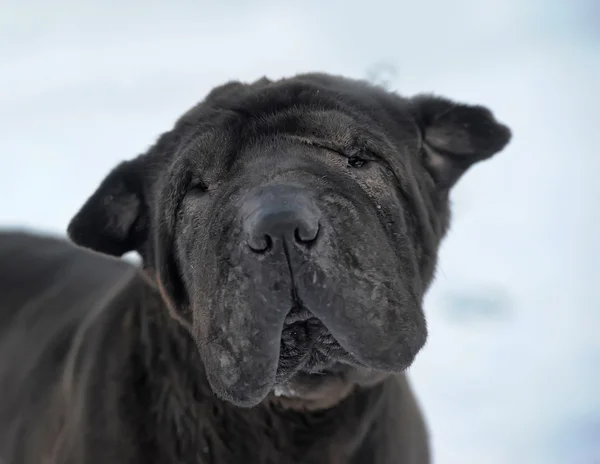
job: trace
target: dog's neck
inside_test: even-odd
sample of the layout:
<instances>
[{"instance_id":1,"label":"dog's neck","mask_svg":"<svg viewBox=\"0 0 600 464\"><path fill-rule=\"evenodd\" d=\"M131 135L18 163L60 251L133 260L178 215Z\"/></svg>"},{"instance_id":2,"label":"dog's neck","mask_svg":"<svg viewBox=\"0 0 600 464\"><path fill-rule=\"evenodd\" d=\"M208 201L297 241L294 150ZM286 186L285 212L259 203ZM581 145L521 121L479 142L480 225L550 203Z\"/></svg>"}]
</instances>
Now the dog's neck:
<instances>
[{"instance_id":1,"label":"dog's neck","mask_svg":"<svg viewBox=\"0 0 600 464\"><path fill-rule=\"evenodd\" d=\"M153 295L149 303L142 305L134 323L139 339L133 360L137 382L134 387L139 394L141 420L131 421L145 424L140 432L143 442L148 443L148 462L152 462L160 456L159 462L186 462L209 463L244 462L248 464L273 462L350 464L354 455L368 453L364 446L373 428L381 422L380 418L390 412L386 410L390 394L388 382L366 389L356 389L340 401L326 409L304 408L301 403L270 397L255 408L240 409L215 397L206 380L199 354L191 337L168 313Z\"/></svg>"}]
</instances>

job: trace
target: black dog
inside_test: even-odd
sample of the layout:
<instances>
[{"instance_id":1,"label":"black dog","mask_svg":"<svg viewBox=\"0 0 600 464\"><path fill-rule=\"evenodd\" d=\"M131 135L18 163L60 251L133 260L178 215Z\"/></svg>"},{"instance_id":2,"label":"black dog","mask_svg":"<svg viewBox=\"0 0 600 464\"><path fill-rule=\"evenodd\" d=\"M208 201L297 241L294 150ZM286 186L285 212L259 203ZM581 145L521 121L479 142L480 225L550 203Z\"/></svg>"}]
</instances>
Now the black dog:
<instances>
[{"instance_id":1,"label":"black dog","mask_svg":"<svg viewBox=\"0 0 600 464\"><path fill-rule=\"evenodd\" d=\"M361 82L322 74L308 74L273 82L266 79L247 85L235 82L214 89L203 102L190 110L146 153L113 169L69 225L69 236L79 245L116 256L137 249L152 280L157 284L177 325L153 304L144 303L131 321L132 351L147 353L132 360L132 371L117 382L129 400L113 418L127 444L122 456L134 456L139 462L428 463L427 434L404 373L426 341L427 331L421 304L433 277L439 245L449 225L449 189L473 163L491 157L508 143L511 132L484 107L458 104L442 98L424 95L407 99ZM85 462L104 462L90 454ZM108 354L98 355L100 362L107 362Z\"/></svg>"}]
</instances>

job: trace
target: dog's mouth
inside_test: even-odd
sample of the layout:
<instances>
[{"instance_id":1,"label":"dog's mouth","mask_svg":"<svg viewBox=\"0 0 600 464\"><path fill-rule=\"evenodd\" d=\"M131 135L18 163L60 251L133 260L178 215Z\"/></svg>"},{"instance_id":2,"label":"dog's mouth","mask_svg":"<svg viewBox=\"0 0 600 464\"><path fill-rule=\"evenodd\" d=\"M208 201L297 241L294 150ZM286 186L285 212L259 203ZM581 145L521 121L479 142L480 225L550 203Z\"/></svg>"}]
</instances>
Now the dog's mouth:
<instances>
[{"instance_id":1,"label":"dog's mouth","mask_svg":"<svg viewBox=\"0 0 600 464\"><path fill-rule=\"evenodd\" d=\"M346 257L339 257L335 249L320 250L324 256L297 251L290 252L287 260L274 251L260 256L250 255L242 257L242 265L234 268L227 275L227 285L218 288L217 297L208 297L206 305L201 298L194 298L195 336L211 387L216 394L239 406L250 407L256 405L278 386L298 384L298 377L329 378L332 372L340 368L355 368L391 372L403 371L410 363L421 343L421 313L418 306L412 306L411 294L403 289L403 282L389 278L384 267L363 271L346 263Z\"/></svg>"},{"instance_id":2,"label":"dog's mouth","mask_svg":"<svg viewBox=\"0 0 600 464\"><path fill-rule=\"evenodd\" d=\"M295 304L286 317L282 331L279 361L275 382L277 384L283 384L297 373L310 374L322 374L340 363L357 365L357 361L343 349L331 333L319 319L301 304Z\"/></svg>"}]
</instances>

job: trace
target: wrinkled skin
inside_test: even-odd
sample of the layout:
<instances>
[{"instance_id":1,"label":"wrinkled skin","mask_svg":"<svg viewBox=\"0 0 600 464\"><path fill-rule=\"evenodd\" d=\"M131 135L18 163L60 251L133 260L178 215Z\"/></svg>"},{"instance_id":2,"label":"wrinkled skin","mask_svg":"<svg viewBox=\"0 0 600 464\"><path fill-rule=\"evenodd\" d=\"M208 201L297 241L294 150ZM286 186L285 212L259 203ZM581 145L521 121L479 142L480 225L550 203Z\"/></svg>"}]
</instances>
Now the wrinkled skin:
<instances>
[{"instance_id":1,"label":"wrinkled skin","mask_svg":"<svg viewBox=\"0 0 600 464\"><path fill-rule=\"evenodd\" d=\"M243 408L256 405L272 393L306 402L322 400L325 395L339 401L356 385L369 386L409 366L426 341L427 331L422 305L424 294L433 278L438 248L450 222L448 198L451 187L472 164L492 156L508 143L511 133L484 107L456 104L446 99L425 95L406 99L359 81L314 73L274 82L263 79L252 84L230 83L215 89L204 101L189 111L146 154L117 166L69 224L69 235L76 243L115 256L135 249L142 255L145 267L155 274L181 320L190 327L213 391L221 398Z\"/></svg>"}]
</instances>

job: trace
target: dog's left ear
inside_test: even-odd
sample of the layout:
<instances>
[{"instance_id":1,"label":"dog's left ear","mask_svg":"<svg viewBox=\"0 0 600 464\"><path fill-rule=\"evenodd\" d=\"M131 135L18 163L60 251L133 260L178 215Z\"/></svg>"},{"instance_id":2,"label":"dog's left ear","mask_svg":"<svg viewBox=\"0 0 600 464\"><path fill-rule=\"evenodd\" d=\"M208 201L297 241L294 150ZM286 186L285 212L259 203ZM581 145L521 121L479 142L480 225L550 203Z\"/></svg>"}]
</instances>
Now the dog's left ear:
<instances>
[{"instance_id":1,"label":"dog's left ear","mask_svg":"<svg viewBox=\"0 0 600 464\"><path fill-rule=\"evenodd\" d=\"M511 132L508 127L498 122L490 110L483 106L462 104L440 97L429 95L418 95L410 100L412 110L417 120L423 135L422 148L425 166L441 189L448 189L453 186L469 167L475 163L491 157L507 145L511 137Z\"/></svg>"}]
</instances>

